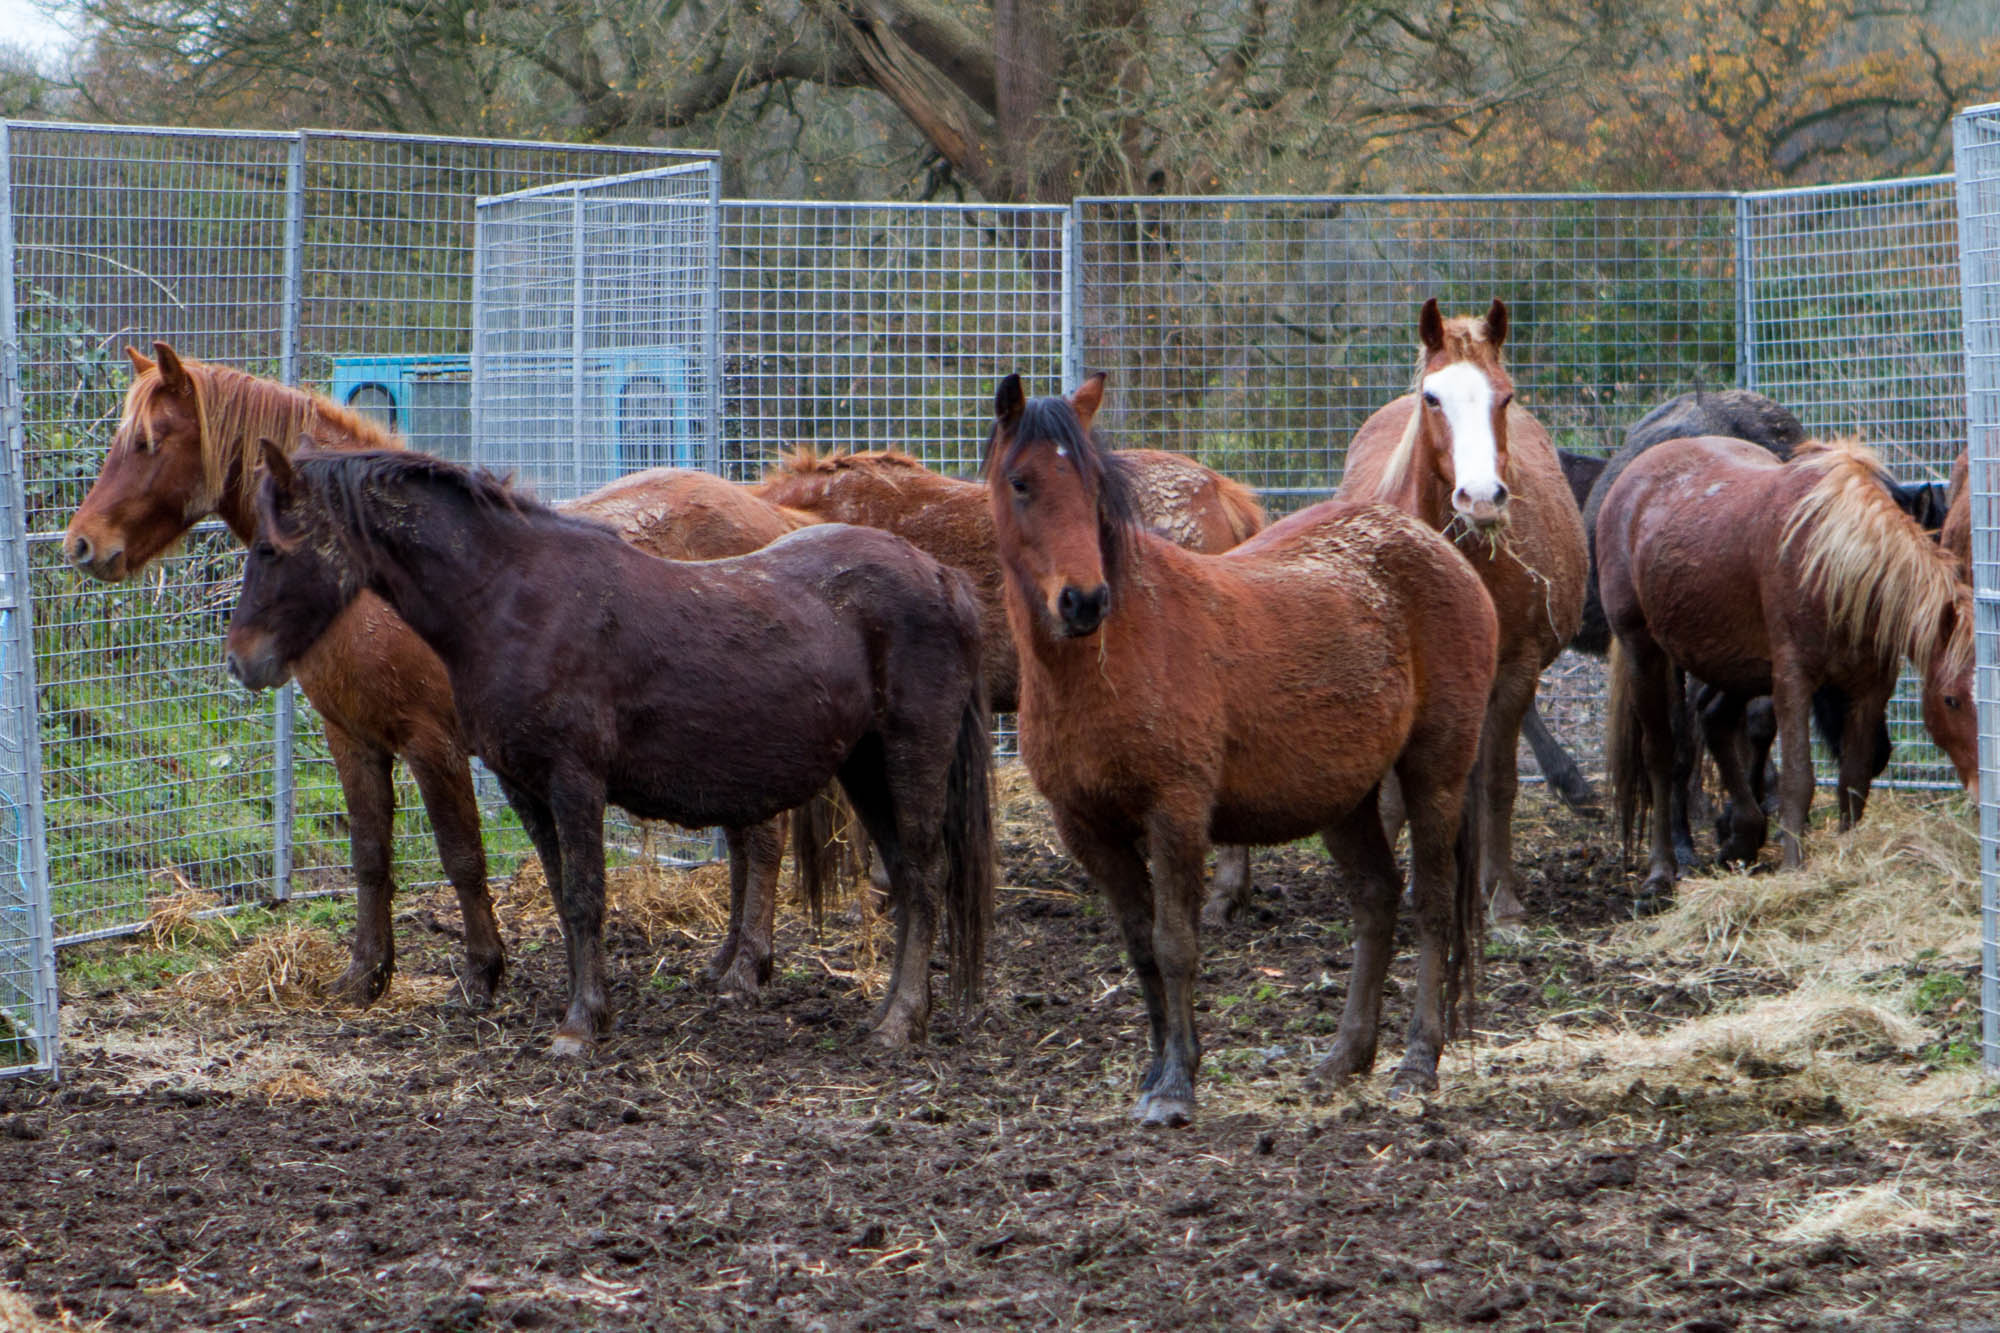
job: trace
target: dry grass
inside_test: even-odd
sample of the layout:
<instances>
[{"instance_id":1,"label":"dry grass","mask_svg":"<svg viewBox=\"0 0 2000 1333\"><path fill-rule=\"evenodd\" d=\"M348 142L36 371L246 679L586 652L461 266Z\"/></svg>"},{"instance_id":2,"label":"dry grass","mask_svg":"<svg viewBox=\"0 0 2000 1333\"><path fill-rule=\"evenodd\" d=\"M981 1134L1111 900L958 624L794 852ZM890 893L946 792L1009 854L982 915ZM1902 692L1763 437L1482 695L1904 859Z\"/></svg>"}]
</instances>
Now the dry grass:
<instances>
[{"instance_id":1,"label":"dry grass","mask_svg":"<svg viewBox=\"0 0 2000 1333\"><path fill-rule=\"evenodd\" d=\"M1629 940L1645 950L1664 953L1693 952L1709 963L1750 963L1800 978L1818 973L1855 974L1905 962L1929 949L1947 958L1970 957L1977 949L1979 922L1978 839L1961 797L1914 799L1896 791L1877 794L1862 825L1845 837L1821 830L1808 836L1809 863L1801 870L1766 874L1730 873L1683 880L1673 909L1631 931Z\"/></svg>"},{"instance_id":2,"label":"dry grass","mask_svg":"<svg viewBox=\"0 0 2000 1333\"><path fill-rule=\"evenodd\" d=\"M1746 1111L1830 1099L1845 1113L1892 1121L1984 1110L1989 1086L1974 1068L1928 1070L1917 1057L1934 1035L1913 1010L1905 966L1921 958L1946 969L1976 958L1979 937L1978 846L1961 798L1923 799L1882 792L1861 827L1845 838L1822 829L1809 837L1807 867L1794 872L1717 874L1681 881L1673 908L1657 917L1619 928L1597 950L1624 971L1640 970L1700 994L1714 978L1759 968L1790 986L1784 993L1735 1002L1661 1030L1639 1031L1617 1019L1592 1029L1549 1023L1526 1041L1480 1051L1475 1060L1487 1078L1541 1077L1580 1099L1619 1101L1639 1078L1652 1087L1728 1089Z\"/></svg>"},{"instance_id":3,"label":"dry grass","mask_svg":"<svg viewBox=\"0 0 2000 1333\"><path fill-rule=\"evenodd\" d=\"M105 1326L100 1322L80 1322L64 1312L57 1321L44 1320L36 1315L32 1303L10 1288L0 1286L0 1333L49 1333L54 1330L97 1329Z\"/></svg>"},{"instance_id":4,"label":"dry grass","mask_svg":"<svg viewBox=\"0 0 2000 1333\"><path fill-rule=\"evenodd\" d=\"M1810 1200L1787 1225L1775 1234L1778 1240L1805 1244L1837 1237L1851 1240L1910 1230L1948 1231L1955 1225L1948 1216L1963 1218L1969 1205L1962 1197L1941 1198L1936 1190L1919 1182L1907 1185L1885 1184L1825 1193Z\"/></svg>"}]
</instances>

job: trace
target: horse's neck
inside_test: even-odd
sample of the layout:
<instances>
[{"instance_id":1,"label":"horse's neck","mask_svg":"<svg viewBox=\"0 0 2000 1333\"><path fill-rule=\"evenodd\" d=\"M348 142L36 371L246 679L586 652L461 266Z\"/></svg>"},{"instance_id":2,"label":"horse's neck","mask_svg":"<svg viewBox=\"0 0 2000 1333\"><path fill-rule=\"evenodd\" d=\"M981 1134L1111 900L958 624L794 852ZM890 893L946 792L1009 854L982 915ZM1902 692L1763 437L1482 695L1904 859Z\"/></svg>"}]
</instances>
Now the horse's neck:
<instances>
[{"instance_id":1,"label":"horse's neck","mask_svg":"<svg viewBox=\"0 0 2000 1333\"><path fill-rule=\"evenodd\" d=\"M1429 526L1443 531L1451 520L1452 514L1447 486L1435 467L1430 464L1428 451L1437 446L1425 436L1418 440L1416 448L1398 485L1390 492L1373 497L1411 514Z\"/></svg>"},{"instance_id":2,"label":"horse's neck","mask_svg":"<svg viewBox=\"0 0 2000 1333\"><path fill-rule=\"evenodd\" d=\"M522 533L499 531L499 523L520 524L520 517L496 511L476 510L454 515L449 528L439 520L439 506L403 501L391 505L370 497L372 539L354 543L365 548L362 584L385 600L454 672L471 663L478 649L468 632L471 625L483 619L499 587L508 581L491 577L507 552L520 548Z\"/></svg>"},{"instance_id":3,"label":"horse's neck","mask_svg":"<svg viewBox=\"0 0 2000 1333\"><path fill-rule=\"evenodd\" d=\"M222 454L229 460L215 507L215 515L247 546L254 535L255 517L251 502L252 491L241 484L242 469L255 468L259 441L240 434L228 440ZM382 438L360 435L327 410L329 403L303 390L291 390L305 399L301 410L306 423L303 432L287 432L291 437L280 443L289 455L297 451L302 436L309 436L315 448L346 452L370 449L405 447L399 438L385 434Z\"/></svg>"}]
</instances>

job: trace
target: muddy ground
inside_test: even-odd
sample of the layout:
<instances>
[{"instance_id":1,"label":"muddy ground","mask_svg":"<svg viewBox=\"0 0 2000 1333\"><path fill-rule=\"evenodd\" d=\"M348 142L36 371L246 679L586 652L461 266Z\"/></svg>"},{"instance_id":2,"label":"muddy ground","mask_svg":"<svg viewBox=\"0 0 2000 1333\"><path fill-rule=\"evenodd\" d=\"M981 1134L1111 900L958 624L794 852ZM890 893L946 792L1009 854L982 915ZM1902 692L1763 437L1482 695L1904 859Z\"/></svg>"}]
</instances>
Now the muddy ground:
<instances>
[{"instance_id":1,"label":"muddy ground","mask_svg":"<svg viewBox=\"0 0 2000 1333\"><path fill-rule=\"evenodd\" d=\"M484 1015L426 999L363 1014L255 1003L220 1007L161 992L69 993L66 1079L59 1089L0 1084L0 1277L49 1315L121 1328L1275 1328L1996 1328L2000 1319L2000 1242L1989 1211L2000 1113L1903 1121L1860 1113L1776 1068L1679 1088L1634 1081L1607 1095L1509 1064L1508 1042L1564 1023L1652 1031L1777 986L1754 966L1683 974L1660 956L1622 956L1609 933L1634 907L1608 833L1532 802L1523 844L1537 931L1489 947L1480 1048L1448 1052L1437 1099L1385 1103L1408 1004L1390 995L1381 1073L1341 1094L1309 1091L1306 1078L1340 1008L1348 966L1343 894L1315 848L1260 853L1258 910L1207 941L1201 1016L1208 1046L1199 1123L1184 1131L1142 1131L1126 1119L1143 1035L1113 929L1037 820L1008 824L989 1006L965 1024L942 1014L927 1046L891 1056L866 1045L848 935L837 923L822 946L796 917L783 927L781 971L762 1004L725 1004L693 983L711 940L701 931L645 935L614 920L609 939L619 1028L581 1068L543 1058L561 992L560 951L547 914L505 916L515 967L502 1004ZM407 894L397 920L404 972L440 991L458 943L447 895ZM1813 1207L1871 1189L1885 1197L1957 1203L1901 1228L1799 1231ZM1933 1074L1908 1050L1878 1055L1914 1084Z\"/></svg>"}]
</instances>

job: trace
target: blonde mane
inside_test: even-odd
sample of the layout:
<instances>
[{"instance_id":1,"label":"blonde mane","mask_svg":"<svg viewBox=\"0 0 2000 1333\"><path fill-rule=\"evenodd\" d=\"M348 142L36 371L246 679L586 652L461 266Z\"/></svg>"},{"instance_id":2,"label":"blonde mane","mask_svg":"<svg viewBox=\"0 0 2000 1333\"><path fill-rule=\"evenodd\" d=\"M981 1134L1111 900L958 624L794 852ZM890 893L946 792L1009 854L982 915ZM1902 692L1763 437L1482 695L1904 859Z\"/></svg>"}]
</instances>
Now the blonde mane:
<instances>
[{"instance_id":1,"label":"blonde mane","mask_svg":"<svg viewBox=\"0 0 2000 1333\"><path fill-rule=\"evenodd\" d=\"M822 456L813 444L800 444L779 455L774 467L776 473L784 475L829 475L844 471L894 469L929 471L927 467L915 457L893 450L859 451L836 450Z\"/></svg>"},{"instance_id":2,"label":"blonde mane","mask_svg":"<svg viewBox=\"0 0 2000 1333\"><path fill-rule=\"evenodd\" d=\"M1803 532L1802 585L1823 598L1831 628L1876 651L1907 654L1919 674L1928 671L1937 645L1936 627L1947 605L1960 608L1955 629L1945 649L1952 663L1961 667L1973 648L1969 591L1962 590L1950 557L1898 505L1882 484L1888 473L1877 455L1854 439L1807 442L1794 452L1791 467L1820 471L1823 477L1793 506L1781 537L1780 554L1788 554L1794 540Z\"/></svg>"},{"instance_id":3,"label":"blonde mane","mask_svg":"<svg viewBox=\"0 0 2000 1333\"><path fill-rule=\"evenodd\" d=\"M1435 357L1426 349L1420 351L1408 393L1414 395L1419 392L1424 378L1434 360L1442 367L1464 361L1499 363L1499 352L1491 347L1485 318L1477 316L1459 316L1444 321L1444 346ZM1374 498L1387 502L1399 494L1407 483L1415 461L1422 424L1421 402L1413 406L1400 438L1385 460L1383 471L1377 481Z\"/></svg>"},{"instance_id":4,"label":"blonde mane","mask_svg":"<svg viewBox=\"0 0 2000 1333\"><path fill-rule=\"evenodd\" d=\"M320 395L224 366L181 359L194 390L203 477L202 494L195 498L212 513L231 497L246 510L254 499L256 474L253 458L260 439L270 438L291 454L306 435L319 444L358 449L403 449L404 443L384 427ZM166 390L157 367L137 374L129 387L124 410L126 419L141 422L149 445L156 445L150 430L152 398ZM225 495L233 468L235 476L235 496Z\"/></svg>"}]
</instances>

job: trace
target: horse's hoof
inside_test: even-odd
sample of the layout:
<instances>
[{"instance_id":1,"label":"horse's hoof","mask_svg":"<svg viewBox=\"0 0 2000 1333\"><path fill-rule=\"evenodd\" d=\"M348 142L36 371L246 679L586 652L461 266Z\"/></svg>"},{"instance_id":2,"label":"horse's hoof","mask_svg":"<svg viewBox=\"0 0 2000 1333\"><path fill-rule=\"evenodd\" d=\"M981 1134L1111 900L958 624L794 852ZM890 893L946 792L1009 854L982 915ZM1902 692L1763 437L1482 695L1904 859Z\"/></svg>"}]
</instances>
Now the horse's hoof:
<instances>
[{"instance_id":1,"label":"horse's hoof","mask_svg":"<svg viewBox=\"0 0 2000 1333\"><path fill-rule=\"evenodd\" d=\"M871 1036L873 1043L886 1050L903 1050L922 1037L922 1029L905 1015L892 1014L885 1016L875 1024Z\"/></svg>"},{"instance_id":2,"label":"horse's hoof","mask_svg":"<svg viewBox=\"0 0 2000 1333\"><path fill-rule=\"evenodd\" d=\"M1343 1040L1337 1040L1333 1048L1314 1069L1312 1077L1317 1082L1339 1086L1355 1076L1366 1073L1373 1067L1376 1055L1372 1048L1364 1049L1357 1044L1351 1044Z\"/></svg>"},{"instance_id":3,"label":"horse's hoof","mask_svg":"<svg viewBox=\"0 0 2000 1333\"><path fill-rule=\"evenodd\" d=\"M465 972L457 977L456 997L460 1006L471 1012L483 1012L492 1008L496 1001L498 989L497 978L477 972Z\"/></svg>"},{"instance_id":4,"label":"horse's hoof","mask_svg":"<svg viewBox=\"0 0 2000 1333\"><path fill-rule=\"evenodd\" d=\"M1491 925L1504 928L1520 927L1526 923L1527 915L1524 906L1511 888L1503 885L1492 896L1488 910L1488 920Z\"/></svg>"},{"instance_id":5,"label":"horse's hoof","mask_svg":"<svg viewBox=\"0 0 2000 1333\"><path fill-rule=\"evenodd\" d=\"M387 991L394 969L389 965L368 965L352 964L327 989L328 998L336 1004L364 1009L370 1006Z\"/></svg>"},{"instance_id":6,"label":"horse's hoof","mask_svg":"<svg viewBox=\"0 0 2000 1333\"><path fill-rule=\"evenodd\" d=\"M1439 1081L1434 1067L1405 1065L1400 1067L1392 1078L1386 1095L1391 1101L1414 1094L1418 1095L1437 1092Z\"/></svg>"},{"instance_id":7,"label":"horse's hoof","mask_svg":"<svg viewBox=\"0 0 2000 1333\"><path fill-rule=\"evenodd\" d=\"M1220 896L1209 898L1200 913L1200 924L1204 930L1215 930L1224 927L1238 915L1238 908L1234 901Z\"/></svg>"},{"instance_id":8,"label":"horse's hoof","mask_svg":"<svg viewBox=\"0 0 2000 1333\"><path fill-rule=\"evenodd\" d=\"M1134 1109L1133 1116L1143 1128L1182 1128L1191 1124L1194 1116L1193 1098L1158 1094L1151 1094L1141 1099Z\"/></svg>"},{"instance_id":9,"label":"horse's hoof","mask_svg":"<svg viewBox=\"0 0 2000 1333\"><path fill-rule=\"evenodd\" d=\"M768 960L760 967L746 954L739 953L728 969L714 980L724 999L735 1000L754 1000L760 996L762 983L769 978L771 971Z\"/></svg>"},{"instance_id":10,"label":"horse's hoof","mask_svg":"<svg viewBox=\"0 0 2000 1333\"><path fill-rule=\"evenodd\" d=\"M570 1034L559 1033L552 1040L549 1052L551 1058L564 1060L581 1059L588 1051L590 1044L586 1039Z\"/></svg>"}]
</instances>

